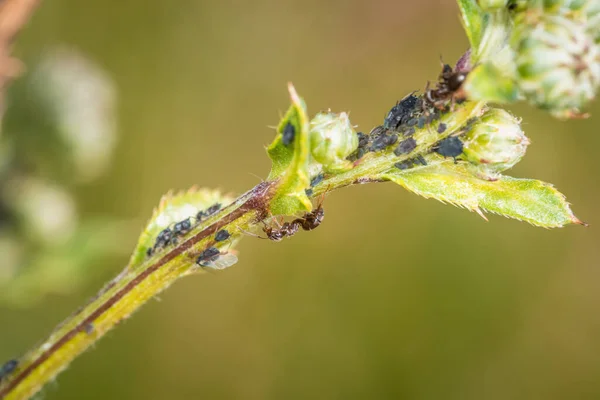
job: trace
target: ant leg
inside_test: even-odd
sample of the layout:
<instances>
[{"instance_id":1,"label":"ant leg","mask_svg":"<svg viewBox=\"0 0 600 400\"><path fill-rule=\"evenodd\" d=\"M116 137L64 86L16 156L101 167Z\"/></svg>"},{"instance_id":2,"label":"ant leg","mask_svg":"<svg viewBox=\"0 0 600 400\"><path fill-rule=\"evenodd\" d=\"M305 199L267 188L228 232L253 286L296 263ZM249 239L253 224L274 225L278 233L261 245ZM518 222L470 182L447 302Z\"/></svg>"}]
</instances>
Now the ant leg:
<instances>
[{"instance_id":1,"label":"ant leg","mask_svg":"<svg viewBox=\"0 0 600 400\"><path fill-rule=\"evenodd\" d=\"M246 231L242 229L237 226L236 225L236 229L241 232L247 235L259 238L260 239L267 239L269 238L262 237L254 233ZM264 225L264 222L263 223Z\"/></svg>"}]
</instances>

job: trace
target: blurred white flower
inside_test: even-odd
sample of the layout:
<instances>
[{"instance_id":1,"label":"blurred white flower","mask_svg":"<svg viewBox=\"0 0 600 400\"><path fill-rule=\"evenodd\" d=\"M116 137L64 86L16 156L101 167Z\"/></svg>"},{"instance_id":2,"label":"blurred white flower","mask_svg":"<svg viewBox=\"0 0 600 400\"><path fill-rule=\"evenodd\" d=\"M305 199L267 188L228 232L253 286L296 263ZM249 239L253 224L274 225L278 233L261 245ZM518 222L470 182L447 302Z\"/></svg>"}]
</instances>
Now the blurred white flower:
<instances>
[{"instance_id":1,"label":"blurred white flower","mask_svg":"<svg viewBox=\"0 0 600 400\"><path fill-rule=\"evenodd\" d=\"M61 48L47 55L32 73L33 88L52 111L60 134L72 150L72 155L76 170L75 174L81 181L88 182L102 174L108 165L116 142L116 120L115 113L116 93L114 85L109 76L99 67L74 50Z\"/></svg>"}]
</instances>

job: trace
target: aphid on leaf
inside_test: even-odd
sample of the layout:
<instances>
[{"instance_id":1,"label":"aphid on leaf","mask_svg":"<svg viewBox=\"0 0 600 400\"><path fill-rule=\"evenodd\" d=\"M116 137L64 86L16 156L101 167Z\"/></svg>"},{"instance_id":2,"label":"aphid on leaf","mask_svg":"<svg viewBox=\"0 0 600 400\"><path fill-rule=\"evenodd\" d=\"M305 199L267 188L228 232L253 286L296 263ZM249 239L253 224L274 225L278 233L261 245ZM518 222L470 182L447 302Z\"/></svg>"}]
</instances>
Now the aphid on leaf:
<instances>
[{"instance_id":1,"label":"aphid on leaf","mask_svg":"<svg viewBox=\"0 0 600 400\"><path fill-rule=\"evenodd\" d=\"M407 123L411 119L413 112L420 108L420 100L418 97L411 93L396 104L388 113L384 121L383 128L395 130L400 126Z\"/></svg>"},{"instance_id":2,"label":"aphid on leaf","mask_svg":"<svg viewBox=\"0 0 600 400\"><path fill-rule=\"evenodd\" d=\"M403 154L407 154L414 150L417 146L417 143L415 139L411 137L399 143L397 147L394 151L395 155L399 156Z\"/></svg>"},{"instance_id":3,"label":"aphid on leaf","mask_svg":"<svg viewBox=\"0 0 600 400\"><path fill-rule=\"evenodd\" d=\"M322 174L319 174L313 178L311 179L310 184L311 187L314 187L320 183L324 178L324 174L320 173Z\"/></svg>"},{"instance_id":4,"label":"aphid on leaf","mask_svg":"<svg viewBox=\"0 0 600 400\"><path fill-rule=\"evenodd\" d=\"M2 381L4 377L6 377L16 370L17 367L19 363L17 359L8 360L5 364L0 367L0 381Z\"/></svg>"},{"instance_id":5,"label":"aphid on leaf","mask_svg":"<svg viewBox=\"0 0 600 400\"><path fill-rule=\"evenodd\" d=\"M205 218L215 213L221 209L221 203L216 203L204 210L199 211L196 216L197 222L200 222Z\"/></svg>"},{"instance_id":6,"label":"aphid on leaf","mask_svg":"<svg viewBox=\"0 0 600 400\"><path fill-rule=\"evenodd\" d=\"M295 136L295 129L293 125L288 121L283 130L282 135L282 142L285 146L289 146L294 140Z\"/></svg>"},{"instance_id":7,"label":"aphid on leaf","mask_svg":"<svg viewBox=\"0 0 600 400\"><path fill-rule=\"evenodd\" d=\"M218 231L215 236L215 241L219 242L227 240L231 235L230 234L227 230L223 229L219 231Z\"/></svg>"},{"instance_id":8,"label":"aphid on leaf","mask_svg":"<svg viewBox=\"0 0 600 400\"><path fill-rule=\"evenodd\" d=\"M216 247L211 247L203 251L195 262L202 267L207 267L213 269L221 270L231 266L237 263L238 259L236 255L231 252L226 252L222 253Z\"/></svg>"},{"instance_id":9,"label":"aphid on leaf","mask_svg":"<svg viewBox=\"0 0 600 400\"><path fill-rule=\"evenodd\" d=\"M456 157L463 153L463 142L457 137L447 137L439 142L436 146L435 151L439 154L445 157L453 157L456 164Z\"/></svg>"},{"instance_id":10,"label":"aphid on leaf","mask_svg":"<svg viewBox=\"0 0 600 400\"><path fill-rule=\"evenodd\" d=\"M95 329L94 324L92 323L88 323L83 327L83 331L87 334L89 335L93 333Z\"/></svg>"},{"instance_id":11,"label":"aphid on leaf","mask_svg":"<svg viewBox=\"0 0 600 400\"><path fill-rule=\"evenodd\" d=\"M216 260L220 256L220 251L215 247L209 247L209 248L205 250L197 257L196 262L198 265L205 266L205 262L206 263Z\"/></svg>"},{"instance_id":12,"label":"aphid on leaf","mask_svg":"<svg viewBox=\"0 0 600 400\"><path fill-rule=\"evenodd\" d=\"M441 134L442 133L446 131L447 127L448 126L444 123L441 123L438 125L437 132Z\"/></svg>"},{"instance_id":13,"label":"aphid on leaf","mask_svg":"<svg viewBox=\"0 0 600 400\"><path fill-rule=\"evenodd\" d=\"M182 236L189 232L191 230L192 224L190 218L188 218L184 220L176 223L173 228L173 237L171 241L172 243L176 243L177 239L177 237Z\"/></svg>"},{"instance_id":14,"label":"aphid on leaf","mask_svg":"<svg viewBox=\"0 0 600 400\"><path fill-rule=\"evenodd\" d=\"M426 161L422 155L419 155L413 159L413 163L416 164L418 163L424 166L428 165Z\"/></svg>"},{"instance_id":15,"label":"aphid on leaf","mask_svg":"<svg viewBox=\"0 0 600 400\"><path fill-rule=\"evenodd\" d=\"M405 160L405 161L394 164L395 167L401 170L404 170L409 169L413 166L413 162L410 160Z\"/></svg>"}]
</instances>

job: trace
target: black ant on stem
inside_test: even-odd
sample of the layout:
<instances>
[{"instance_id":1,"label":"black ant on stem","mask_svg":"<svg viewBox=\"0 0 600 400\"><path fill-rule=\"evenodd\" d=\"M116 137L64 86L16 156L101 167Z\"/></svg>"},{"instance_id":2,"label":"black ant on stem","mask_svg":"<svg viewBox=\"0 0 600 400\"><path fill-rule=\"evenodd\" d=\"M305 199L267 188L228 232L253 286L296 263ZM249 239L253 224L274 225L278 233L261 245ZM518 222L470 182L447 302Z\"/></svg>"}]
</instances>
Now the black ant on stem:
<instances>
[{"instance_id":1,"label":"black ant on stem","mask_svg":"<svg viewBox=\"0 0 600 400\"><path fill-rule=\"evenodd\" d=\"M278 242L282 240L286 237L290 237L297 233L300 228L306 231L310 231L318 227L322 222L324 218L324 209L322 205L325 194L324 193L319 202L318 206L310 212L305 213L302 217L297 218L290 222L285 222L281 224L276 220L278 228L274 228L265 224L263 230L267 237L265 238L246 232L247 233L262 239L267 239Z\"/></svg>"}]
</instances>

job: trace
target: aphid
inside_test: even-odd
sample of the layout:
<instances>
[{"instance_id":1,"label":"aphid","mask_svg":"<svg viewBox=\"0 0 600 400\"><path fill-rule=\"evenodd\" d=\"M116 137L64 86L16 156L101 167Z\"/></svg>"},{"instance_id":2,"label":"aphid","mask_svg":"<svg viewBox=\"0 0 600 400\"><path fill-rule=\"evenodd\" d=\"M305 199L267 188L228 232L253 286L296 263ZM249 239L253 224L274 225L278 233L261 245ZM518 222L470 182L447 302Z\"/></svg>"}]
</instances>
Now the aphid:
<instances>
[{"instance_id":1,"label":"aphid","mask_svg":"<svg viewBox=\"0 0 600 400\"><path fill-rule=\"evenodd\" d=\"M455 71L449 64L443 64L442 71L439 76L437 86L433 89L429 89L429 82L426 87L424 98L429 105L440 110L445 110L449 102L453 103L455 101L463 100L463 95L459 92L469 72L467 71Z\"/></svg>"},{"instance_id":2,"label":"aphid","mask_svg":"<svg viewBox=\"0 0 600 400\"><path fill-rule=\"evenodd\" d=\"M311 196L315 193L314 192L312 188L307 188L309 189L305 189L305 192L306 196L310 197Z\"/></svg>"},{"instance_id":3,"label":"aphid","mask_svg":"<svg viewBox=\"0 0 600 400\"><path fill-rule=\"evenodd\" d=\"M438 125L437 132L441 134L442 133L446 131L447 127L448 126L444 123L441 123Z\"/></svg>"},{"instance_id":4,"label":"aphid","mask_svg":"<svg viewBox=\"0 0 600 400\"><path fill-rule=\"evenodd\" d=\"M394 164L395 167L401 170L405 170L410 168L413 166L413 162L410 160L405 160L405 161Z\"/></svg>"},{"instance_id":5,"label":"aphid","mask_svg":"<svg viewBox=\"0 0 600 400\"><path fill-rule=\"evenodd\" d=\"M394 151L395 156L399 156L403 154L407 154L414 150L416 148L417 144L416 140L415 139L411 137L399 143L399 144L395 150Z\"/></svg>"},{"instance_id":6,"label":"aphid","mask_svg":"<svg viewBox=\"0 0 600 400\"><path fill-rule=\"evenodd\" d=\"M197 222L200 222L205 218L215 213L221 209L221 204L219 203L215 203L215 204L211 206L205 210L201 210L197 213L196 218Z\"/></svg>"},{"instance_id":7,"label":"aphid","mask_svg":"<svg viewBox=\"0 0 600 400\"><path fill-rule=\"evenodd\" d=\"M413 163L416 164L418 163L424 166L428 165L426 161L422 155L418 155L414 160Z\"/></svg>"},{"instance_id":8,"label":"aphid","mask_svg":"<svg viewBox=\"0 0 600 400\"><path fill-rule=\"evenodd\" d=\"M412 93L407 96L398 102L388 113L384 121L383 127L386 129L397 129L401 125L405 124L412 116L412 113L416 110L420 108L420 99Z\"/></svg>"},{"instance_id":9,"label":"aphid","mask_svg":"<svg viewBox=\"0 0 600 400\"><path fill-rule=\"evenodd\" d=\"M218 231L215 236L215 241L219 242L227 240L231 235L230 234L227 230L223 229L219 231Z\"/></svg>"},{"instance_id":10,"label":"aphid","mask_svg":"<svg viewBox=\"0 0 600 400\"><path fill-rule=\"evenodd\" d=\"M394 133L390 135L383 133L378 136L378 137L374 139L372 145L371 143L370 151L374 151L373 152L382 150L396 143L398 139L398 135Z\"/></svg>"},{"instance_id":11,"label":"aphid","mask_svg":"<svg viewBox=\"0 0 600 400\"><path fill-rule=\"evenodd\" d=\"M407 129L404 132L404 136L410 136L414 135L414 134L416 131L414 127L411 127Z\"/></svg>"},{"instance_id":12,"label":"aphid","mask_svg":"<svg viewBox=\"0 0 600 400\"><path fill-rule=\"evenodd\" d=\"M425 117L422 116L418 118L417 122L417 126L419 129L423 129L425 125L426 120Z\"/></svg>"},{"instance_id":13,"label":"aphid","mask_svg":"<svg viewBox=\"0 0 600 400\"><path fill-rule=\"evenodd\" d=\"M177 237L180 236L184 235L190 231L192 226L190 218L188 218L184 220L176 223L173 228L173 237L171 240L172 243L175 243L177 241Z\"/></svg>"},{"instance_id":14,"label":"aphid","mask_svg":"<svg viewBox=\"0 0 600 400\"><path fill-rule=\"evenodd\" d=\"M17 367L19 363L17 359L8 360L5 364L0 367L0 381L5 377L14 372Z\"/></svg>"},{"instance_id":15,"label":"aphid","mask_svg":"<svg viewBox=\"0 0 600 400\"><path fill-rule=\"evenodd\" d=\"M83 329L86 334L88 334L88 335L93 333L95 328L93 323L87 323L84 327Z\"/></svg>"},{"instance_id":16,"label":"aphid","mask_svg":"<svg viewBox=\"0 0 600 400\"><path fill-rule=\"evenodd\" d=\"M324 175L322 174L318 174L318 175L311 179L310 184L311 187L314 187L320 183L324 179Z\"/></svg>"},{"instance_id":17,"label":"aphid","mask_svg":"<svg viewBox=\"0 0 600 400\"><path fill-rule=\"evenodd\" d=\"M215 204L211 206L205 211L205 215L208 216L209 216L215 213L220 210L222 206L221 203L215 203Z\"/></svg>"},{"instance_id":18,"label":"aphid","mask_svg":"<svg viewBox=\"0 0 600 400\"><path fill-rule=\"evenodd\" d=\"M288 121L283 130L282 135L282 142L285 146L289 146L293 141L295 136L295 129L293 125Z\"/></svg>"},{"instance_id":19,"label":"aphid","mask_svg":"<svg viewBox=\"0 0 600 400\"><path fill-rule=\"evenodd\" d=\"M206 266L205 264L216 261L220 254L220 251L215 247L209 247L209 248L205 250L197 257L196 262L197 264L202 266Z\"/></svg>"},{"instance_id":20,"label":"aphid","mask_svg":"<svg viewBox=\"0 0 600 400\"><path fill-rule=\"evenodd\" d=\"M174 240L173 231L169 228L164 228L157 236L153 247L148 249L146 253L149 257L153 255L156 250L165 247L172 242L173 238Z\"/></svg>"},{"instance_id":21,"label":"aphid","mask_svg":"<svg viewBox=\"0 0 600 400\"><path fill-rule=\"evenodd\" d=\"M438 142L435 150L437 153L445 157L453 157L456 164L456 157L463 153L463 144L461 140L457 137L448 137Z\"/></svg>"},{"instance_id":22,"label":"aphid","mask_svg":"<svg viewBox=\"0 0 600 400\"><path fill-rule=\"evenodd\" d=\"M368 144L368 135L367 135L362 132L358 132L357 134L358 140L358 147L361 148L366 147Z\"/></svg>"},{"instance_id":23,"label":"aphid","mask_svg":"<svg viewBox=\"0 0 600 400\"><path fill-rule=\"evenodd\" d=\"M207 267L213 269L221 270L231 266L237 263L238 259L236 255L231 252L226 252L224 253L220 253L214 256L207 260L202 261L200 264L203 267Z\"/></svg>"}]
</instances>

